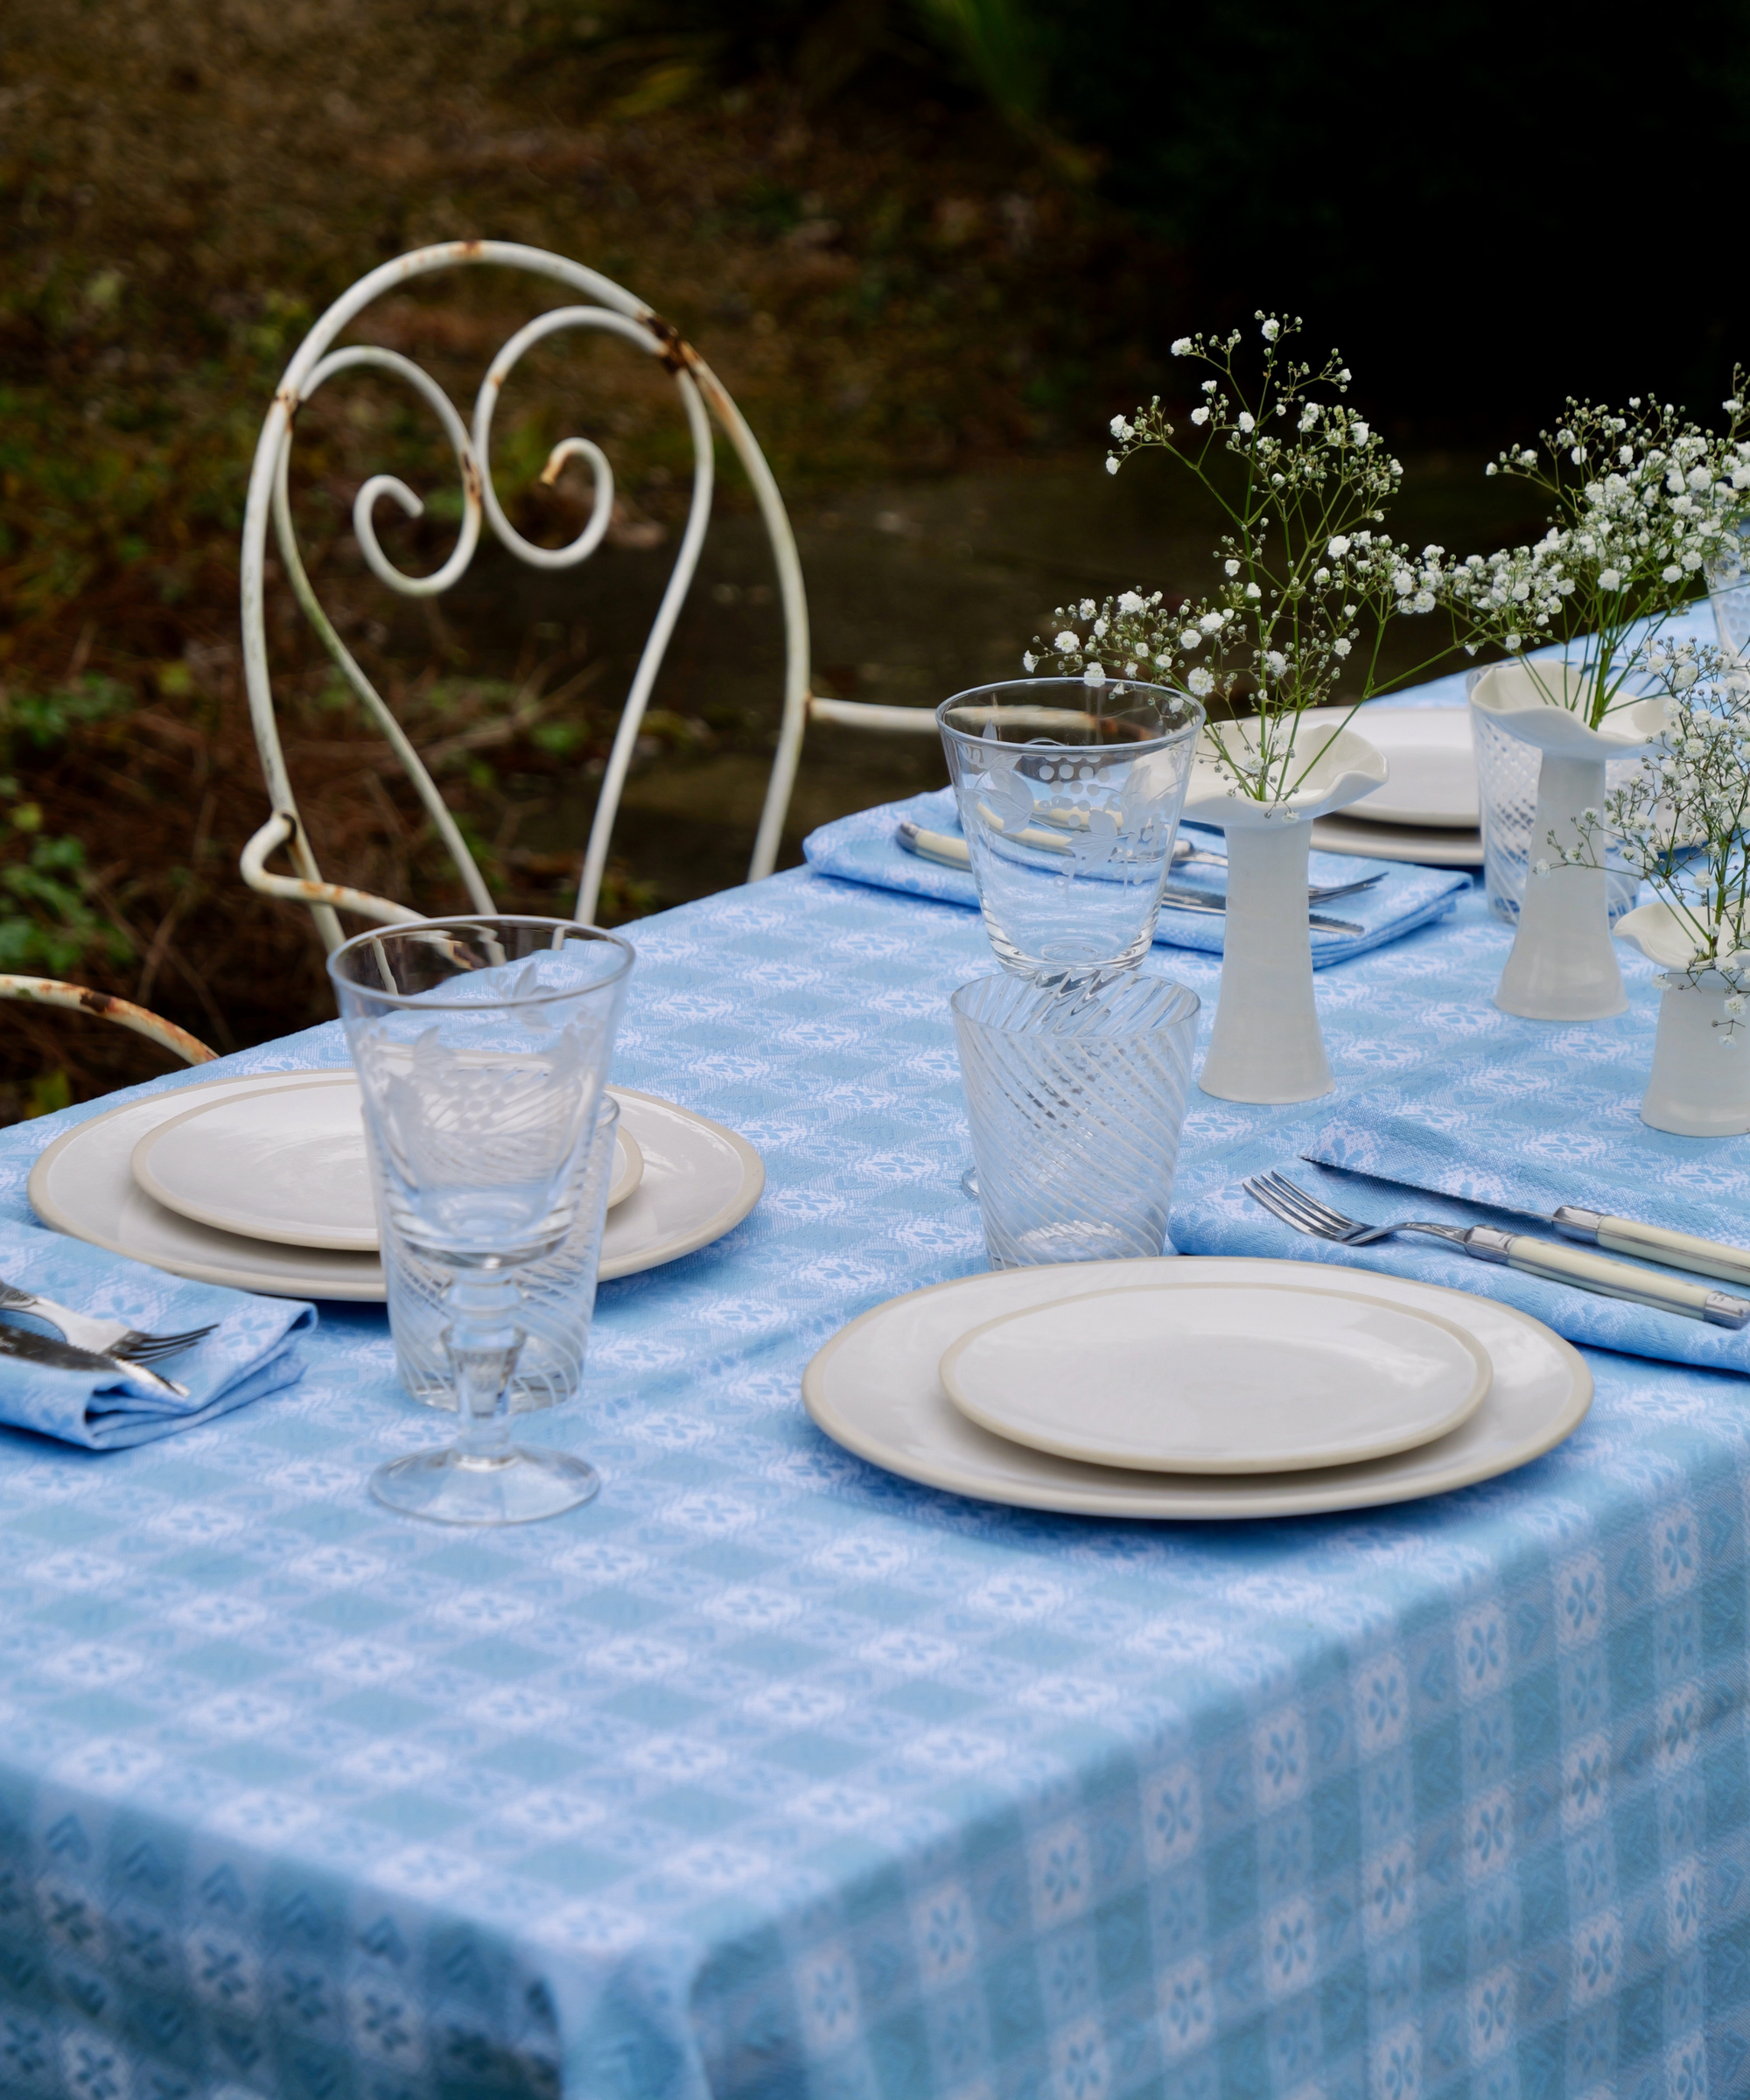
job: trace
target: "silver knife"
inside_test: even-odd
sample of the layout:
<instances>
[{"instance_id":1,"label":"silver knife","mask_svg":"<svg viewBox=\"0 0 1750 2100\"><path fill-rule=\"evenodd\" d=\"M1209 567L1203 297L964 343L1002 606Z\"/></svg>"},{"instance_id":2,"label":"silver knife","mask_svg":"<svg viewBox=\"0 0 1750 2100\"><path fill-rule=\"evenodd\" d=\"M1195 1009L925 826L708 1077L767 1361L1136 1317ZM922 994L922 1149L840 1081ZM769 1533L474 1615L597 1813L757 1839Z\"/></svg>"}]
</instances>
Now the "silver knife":
<instances>
[{"instance_id":1,"label":"silver knife","mask_svg":"<svg viewBox=\"0 0 1750 2100\"><path fill-rule=\"evenodd\" d=\"M1689 1272L1714 1278L1750 1287L1750 1250L1575 1206L1561 1205L1551 1214L1406 1182L1397 1185L1551 1226L1567 1239ZM1303 1154L1312 1164L1330 1168L1334 1163ZM1340 1167L1335 1171L1362 1172L1365 1171Z\"/></svg>"},{"instance_id":2,"label":"silver knife","mask_svg":"<svg viewBox=\"0 0 1750 2100\"><path fill-rule=\"evenodd\" d=\"M1162 891L1162 902L1172 908L1214 915L1226 916L1226 896L1182 889L1168 885ZM1367 931L1365 926L1309 910L1307 924L1312 930L1361 935Z\"/></svg>"},{"instance_id":3,"label":"silver knife","mask_svg":"<svg viewBox=\"0 0 1750 2100\"><path fill-rule=\"evenodd\" d=\"M124 1377L153 1390L186 1399L187 1390L141 1365L80 1348L55 1338L0 1321L0 1355L55 1368Z\"/></svg>"},{"instance_id":4,"label":"silver knife","mask_svg":"<svg viewBox=\"0 0 1750 2100\"><path fill-rule=\"evenodd\" d=\"M970 851L964 839L923 829L909 820L900 820L896 829L900 844L913 855L941 864L963 870L970 867ZM1209 915L1226 915L1225 896L1167 886L1162 892L1163 901L1176 909ZM1310 911L1308 921L1310 929L1359 936L1367 931L1362 925ZM1060 853L1070 850L1060 841L1026 831L1013 835L1018 843L1043 846ZM1345 886L1344 890L1368 887L1379 878Z\"/></svg>"}]
</instances>

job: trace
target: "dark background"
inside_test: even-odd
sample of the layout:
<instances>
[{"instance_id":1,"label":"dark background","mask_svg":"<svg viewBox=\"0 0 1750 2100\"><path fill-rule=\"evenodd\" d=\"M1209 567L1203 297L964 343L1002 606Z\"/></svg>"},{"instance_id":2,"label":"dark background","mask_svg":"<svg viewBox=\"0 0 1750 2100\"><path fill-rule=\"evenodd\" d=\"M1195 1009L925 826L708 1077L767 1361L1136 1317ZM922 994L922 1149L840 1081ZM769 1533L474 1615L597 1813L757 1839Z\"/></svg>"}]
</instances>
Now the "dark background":
<instances>
[{"instance_id":1,"label":"dark background","mask_svg":"<svg viewBox=\"0 0 1750 2100\"><path fill-rule=\"evenodd\" d=\"M267 810L240 689L236 550L249 457L276 378L317 313L366 269L417 243L470 234L525 241L588 261L668 312L727 383L760 438L792 510L809 586L817 690L923 705L1013 664L1054 603L1086 591L1202 588L1215 522L1158 458L1102 472L1108 419L1185 383L1166 344L1270 309L1304 314L1312 352L1340 343L1362 402L1406 462L1401 536L1483 552L1540 524L1522 488L1482 476L1487 457L1558 417L1564 395L1666 395L1709 422L1747 342L1734 177L1743 160L1750 0L1695 6L1630 40L1578 7L1149 6L1141 0L239 0L204 11L159 0L10 0L0 20L0 970L75 977L156 1006L221 1049L280 1033L332 1011L308 920L243 890L235 857ZM442 606L393 597L365 573L349 530L351 497L367 473L401 472L430 499L417 525L378 514L386 546L414 570L442 561L458 508L430 419L378 380L327 390L300 420L293 483L307 562L337 625L424 747L503 904L564 910L620 699L672 556L690 461L666 376L633 353L564 346L529 360L500 410L494 467L514 522L555 544L586 514L575 482L532 486L552 441L581 431L609 447L622 498L607 545L585 570L539 580L489 550ZM781 640L758 524L725 458L714 529L626 797L603 916L623 920L739 878L776 725ZM437 910L459 897L402 784L270 576L270 628L283 727L305 816L327 872ZM383 302L354 333L418 357L465 405L493 351L531 312L530 286L484 270ZM36 1112L158 1069L157 1053L99 1023L0 1004L0 1117ZM942 777L929 741L811 735L784 857L815 822ZM1420 630L1393 645L1406 677L1439 637Z\"/></svg>"}]
</instances>

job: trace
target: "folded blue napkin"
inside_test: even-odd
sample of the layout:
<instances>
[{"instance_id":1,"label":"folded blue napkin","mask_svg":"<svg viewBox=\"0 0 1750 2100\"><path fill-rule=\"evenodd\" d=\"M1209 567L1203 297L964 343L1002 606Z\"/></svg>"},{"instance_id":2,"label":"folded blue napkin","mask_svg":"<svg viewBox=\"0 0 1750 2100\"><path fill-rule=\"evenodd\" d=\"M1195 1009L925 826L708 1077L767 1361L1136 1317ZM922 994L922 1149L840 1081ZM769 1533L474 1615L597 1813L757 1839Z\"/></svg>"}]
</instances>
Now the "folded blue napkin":
<instances>
[{"instance_id":1,"label":"folded blue napkin","mask_svg":"<svg viewBox=\"0 0 1750 2100\"><path fill-rule=\"evenodd\" d=\"M124 1448L193 1427L296 1382L303 1369L294 1337L316 1325L314 1306L187 1281L41 1228L0 1222L0 1278L94 1317L125 1320L136 1328L164 1334L216 1323L214 1332L189 1351L158 1367L159 1374L189 1389L186 1401L151 1390L136 1379L49 1368L11 1357L0 1357L0 1423L99 1451ZM47 1323L18 1314L0 1314L12 1325L47 1333Z\"/></svg>"},{"instance_id":2,"label":"folded blue napkin","mask_svg":"<svg viewBox=\"0 0 1750 2100\"><path fill-rule=\"evenodd\" d=\"M978 899L971 873L923 859L899 845L896 828L902 818L936 832L960 836L961 827L951 788L858 812L815 830L803 840L804 857L815 872L974 908ZM1472 881L1466 871L1436 870L1316 852L1311 855L1311 880L1318 885L1348 882L1384 872L1376 886L1317 908L1364 928L1359 936L1313 932L1311 952L1315 969L1348 959L1390 942L1450 912ZM1220 955L1223 943L1225 918L1174 909L1169 904L1158 914L1155 943ZM1219 896L1225 889L1225 869L1194 861L1173 870L1172 885ZM1186 825L1182 835L1221 851L1221 832Z\"/></svg>"},{"instance_id":3,"label":"folded blue napkin","mask_svg":"<svg viewBox=\"0 0 1750 2100\"><path fill-rule=\"evenodd\" d=\"M1310 1262L1390 1273L1497 1300L1529 1312L1575 1344L1750 1375L1750 1329L1732 1330L1552 1283L1467 1256L1433 1239L1407 1236L1358 1249L1316 1240L1280 1223L1235 1183L1204 1190L1175 1204L1168 1232L1180 1254L1239 1256ZM1537 1227L1436 1194L1417 1194L1380 1180L1323 1168L1300 1157L1274 1161L1275 1170L1340 1212L1372 1224L1410 1218L1463 1227L1482 1223L1536 1234ZM1614 1200L1606 1208L1728 1240L1741 1236L1749 1220L1725 1231L1718 1216L1707 1223L1685 1222L1662 1199L1650 1209L1645 1190L1634 1204ZM1589 1194L1557 1200L1592 1202ZM1558 1238L1551 1228L1540 1236Z\"/></svg>"},{"instance_id":4,"label":"folded blue napkin","mask_svg":"<svg viewBox=\"0 0 1750 2100\"><path fill-rule=\"evenodd\" d=\"M1638 1113L1652 1054L1652 1018L1639 1004L1620 1017L1577 1028L1537 1027L1479 1015L1479 1032L1406 1071L1400 1078L1368 1088L1343 1100L1305 1151L1331 1166L1483 1204L1549 1216L1561 1204L1574 1205L1750 1247L1750 1139L1698 1139L1652 1130ZM1743 1049L1719 1049L1721 1057L1743 1056Z\"/></svg>"}]
</instances>

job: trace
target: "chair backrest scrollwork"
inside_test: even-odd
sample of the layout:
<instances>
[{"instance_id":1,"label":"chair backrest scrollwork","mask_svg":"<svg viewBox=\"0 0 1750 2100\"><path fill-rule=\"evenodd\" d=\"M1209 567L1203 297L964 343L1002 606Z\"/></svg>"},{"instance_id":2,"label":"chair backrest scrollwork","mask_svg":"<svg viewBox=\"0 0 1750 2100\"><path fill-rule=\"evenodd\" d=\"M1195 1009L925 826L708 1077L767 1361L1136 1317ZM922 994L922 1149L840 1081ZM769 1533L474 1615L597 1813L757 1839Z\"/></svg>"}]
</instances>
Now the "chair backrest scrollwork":
<instances>
[{"instance_id":1,"label":"chair backrest scrollwork","mask_svg":"<svg viewBox=\"0 0 1750 2100\"><path fill-rule=\"evenodd\" d=\"M509 551L534 568L560 570L586 561L603 541L613 503L613 471L598 444L577 436L553 447L541 477L550 486L570 459L585 461L593 477L595 503L585 528L568 546L547 550L526 540L506 518L490 473L490 443L494 410L507 378L530 347L555 332L583 329L617 336L662 361L672 376L693 443L694 471L690 509L673 569L630 689L604 774L578 889L577 916L593 917L618 806L648 703L695 570L709 520L714 480L713 417L731 443L749 480L774 550L787 639L783 719L748 876L756 881L773 872L808 709L808 624L801 570L788 517L769 467L738 410L702 359L659 314L612 280L566 258L518 243L461 240L413 251L368 274L328 308L306 335L276 388L255 454L243 531L242 603L245 671L252 722L274 814L245 849L242 872L253 888L308 905L330 949L342 939L340 910L388 923L418 916L404 905L324 880L299 816L276 722L266 646L264 570L269 517L292 592L329 654L406 771L477 910L491 914L494 904L452 814L404 731L323 611L298 553L287 491L295 416L331 377L364 368L404 381L436 412L456 458L463 502L460 534L445 562L424 578L403 574L384 552L373 524L376 504L385 498L415 517L424 505L398 477L374 474L357 490L353 525L365 564L386 586L406 596L433 597L449 590L468 569L486 524ZM588 301L542 312L503 344L480 385L470 430L444 389L418 365L393 349L368 346L332 346L346 327L374 300L418 277L473 263L508 266L542 276ZM282 844L288 849L297 876L270 874L265 861Z\"/></svg>"}]
</instances>

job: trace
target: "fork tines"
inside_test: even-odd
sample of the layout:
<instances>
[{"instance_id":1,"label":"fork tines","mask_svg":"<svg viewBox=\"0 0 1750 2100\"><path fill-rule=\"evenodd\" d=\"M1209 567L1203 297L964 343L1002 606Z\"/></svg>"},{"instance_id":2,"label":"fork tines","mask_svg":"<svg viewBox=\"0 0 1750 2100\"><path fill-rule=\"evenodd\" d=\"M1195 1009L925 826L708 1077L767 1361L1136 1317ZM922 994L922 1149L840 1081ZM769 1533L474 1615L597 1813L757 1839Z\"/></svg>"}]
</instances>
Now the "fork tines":
<instances>
[{"instance_id":1,"label":"fork tines","mask_svg":"<svg viewBox=\"0 0 1750 2100\"><path fill-rule=\"evenodd\" d=\"M217 1322L201 1327L168 1335L150 1335L136 1333L123 1336L113 1348L111 1353L136 1362L146 1362L177 1354L192 1348L214 1331Z\"/></svg>"},{"instance_id":2,"label":"fork tines","mask_svg":"<svg viewBox=\"0 0 1750 2100\"><path fill-rule=\"evenodd\" d=\"M1272 1170L1264 1174L1246 1179L1242 1185L1246 1193L1280 1221L1307 1235L1330 1240L1340 1240L1354 1228L1354 1222L1343 1217L1297 1185Z\"/></svg>"}]
</instances>

